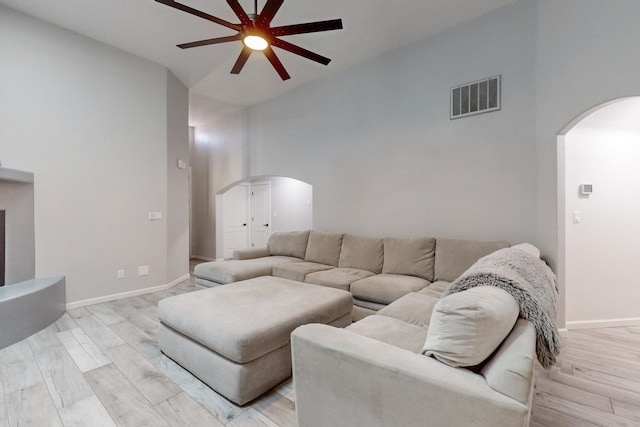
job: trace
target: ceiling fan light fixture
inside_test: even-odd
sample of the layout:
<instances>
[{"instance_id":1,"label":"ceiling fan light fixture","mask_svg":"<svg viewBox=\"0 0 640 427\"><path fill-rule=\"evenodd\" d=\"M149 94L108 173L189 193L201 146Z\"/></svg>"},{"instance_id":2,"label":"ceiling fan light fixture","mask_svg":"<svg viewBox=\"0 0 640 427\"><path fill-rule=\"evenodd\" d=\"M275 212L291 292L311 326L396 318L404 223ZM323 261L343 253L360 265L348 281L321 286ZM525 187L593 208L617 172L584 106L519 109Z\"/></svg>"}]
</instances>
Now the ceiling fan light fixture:
<instances>
[{"instance_id":1,"label":"ceiling fan light fixture","mask_svg":"<svg viewBox=\"0 0 640 427\"><path fill-rule=\"evenodd\" d=\"M231 70L231 74L239 74L253 51L261 51L276 71L283 81L291 78L272 47L275 47L324 65L329 65L331 59L284 40L279 37L328 31L339 30L343 29L342 19L335 19L280 26L271 26L273 19L285 0L264 0L265 4L260 13L258 13L258 0L254 0L254 13L246 12L237 0L226 0L236 16L240 20L239 24L233 23L198 10L174 0L155 0L155 1L225 27L236 32L232 35L207 39L176 45L182 49L186 49L223 43L242 41L243 48Z\"/></svg>"},{"instance_id":2,"label":"ceiling fan light fixture","mask_svg":"<svg viewBox=\"0 0 640 427\"><path fill-rule=\"evenodd\" d=\"M258 51L262 51L267 48L269 44L266 39L258 35L252 35L248 35L243 38L244 45L253 50Z\"/></svg>"}]
</instances>

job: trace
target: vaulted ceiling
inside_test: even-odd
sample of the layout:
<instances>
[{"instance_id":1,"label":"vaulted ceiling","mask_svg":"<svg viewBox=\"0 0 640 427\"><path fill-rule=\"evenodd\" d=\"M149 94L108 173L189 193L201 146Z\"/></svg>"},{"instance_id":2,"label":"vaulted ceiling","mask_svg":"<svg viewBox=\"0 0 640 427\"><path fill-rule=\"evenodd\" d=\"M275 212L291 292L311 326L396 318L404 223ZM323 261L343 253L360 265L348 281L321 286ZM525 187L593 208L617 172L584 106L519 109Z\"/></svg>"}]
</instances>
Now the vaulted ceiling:
<instances>
[{"instance_id":1,"label":"vaulted ceiling","mask_svg":"<svg viewBox=\"0 0 640 427\"><path fill-rule=\"evenodd\" d=\"M333 60L327 67L276 48L276 52L291 76L290 80L283 82L262 54L252 54L240 75L229 74L241 49L241 41L183 50L175 44L234 34L232 30L150 0L13 0L0 0L1 4L166 66L190 89L192 122L201 120L202 115L219 114L269 99L301 85L374 57L392 49L415 42L509 4L517 0L306 0L286 0L271 24L277 26L339 18L343 20L344 30L289 36L285 39ZM225 0L178 0L186 5L232 22L239 22ZM253 10L253 0L239 0L245 10ZM259 10L264 6L265 0L258 0Z\"/></svg>"}]
</instances>

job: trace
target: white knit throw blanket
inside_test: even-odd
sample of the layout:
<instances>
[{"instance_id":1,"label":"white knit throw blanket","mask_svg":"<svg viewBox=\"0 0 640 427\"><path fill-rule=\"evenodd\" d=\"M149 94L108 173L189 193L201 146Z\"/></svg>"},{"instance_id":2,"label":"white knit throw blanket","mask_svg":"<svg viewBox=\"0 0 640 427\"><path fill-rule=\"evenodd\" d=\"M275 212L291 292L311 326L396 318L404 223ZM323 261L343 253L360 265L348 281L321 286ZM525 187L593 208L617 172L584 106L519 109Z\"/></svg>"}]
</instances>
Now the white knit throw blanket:
<instances>
[{"instance_id":1,"label":"white knit throw blanket","mask_svg":"<svg viewBox=\"0 0 640 427\"><path fill-rule=\"evenodd\" d=\"M536 347L537 358L544 368L548 369L556 363L556 356L559 352L560 346L558 332L555 321L556 317L558 293L556 278L554 274L544 261L527 251L517 248L509 248L499 250L480 259L450 285L444 295L448 295L478 286L496 286L510 293L520 305L520 316L532 322L537 330Z\"/></svg>"}]
</instances>

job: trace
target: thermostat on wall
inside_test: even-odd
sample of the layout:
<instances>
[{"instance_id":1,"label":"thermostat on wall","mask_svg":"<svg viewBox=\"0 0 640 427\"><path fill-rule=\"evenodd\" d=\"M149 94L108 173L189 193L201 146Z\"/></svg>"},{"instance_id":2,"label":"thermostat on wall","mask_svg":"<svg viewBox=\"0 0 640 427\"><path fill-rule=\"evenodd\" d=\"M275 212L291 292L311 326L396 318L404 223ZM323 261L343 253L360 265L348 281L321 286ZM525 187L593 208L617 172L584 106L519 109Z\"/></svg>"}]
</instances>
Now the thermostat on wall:
<instances>
[{"instance_id":1,"label":"thermostat on wall","mask_svg":"<svg viewBox=\"0 0 640 427\"><path fill-rule=\"evenodd\" d=\"M588 195L592 194L593 190L593 188L592 184L581 184L579 188L580 190L580 194L583 195Z\"/></svg>"}]
</instances>

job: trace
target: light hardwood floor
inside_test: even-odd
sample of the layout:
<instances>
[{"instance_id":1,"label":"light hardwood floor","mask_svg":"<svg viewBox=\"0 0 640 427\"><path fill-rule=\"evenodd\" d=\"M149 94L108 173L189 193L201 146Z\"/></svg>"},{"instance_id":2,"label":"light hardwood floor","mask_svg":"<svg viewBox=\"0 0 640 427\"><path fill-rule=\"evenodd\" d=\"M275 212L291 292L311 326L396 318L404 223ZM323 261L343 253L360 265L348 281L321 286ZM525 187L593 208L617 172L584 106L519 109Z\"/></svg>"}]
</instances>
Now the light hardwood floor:
<instances>
[{"instance_id":1,"label":"light hardwood floor","mask_svg":"<svg viewBox=\"0 0 640 427\"><path fill-rule=\"evenodd\" d=\"M161 353L157 345L157 302L164 297L196 290L192 278L166 291L70 310L53 325L27 339L0 351L0 427L9 426L179 426L280 427L295 426L294 393L290 379L250 405L240 408L223 398ZM559 365L548 372L538 368L531 427L640 426L640 327L571 331L563 341L564 348Z\"/></svg>"}]
</instances>

